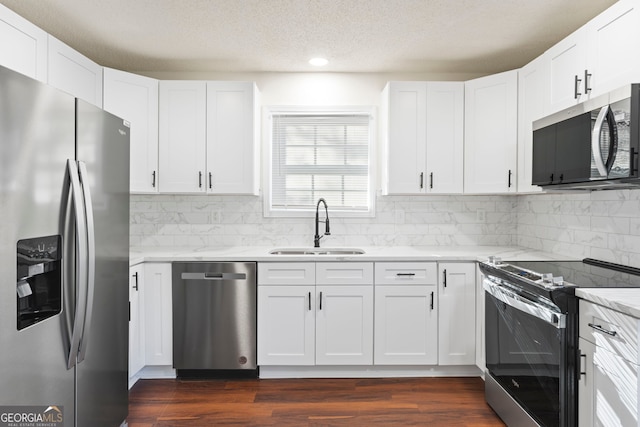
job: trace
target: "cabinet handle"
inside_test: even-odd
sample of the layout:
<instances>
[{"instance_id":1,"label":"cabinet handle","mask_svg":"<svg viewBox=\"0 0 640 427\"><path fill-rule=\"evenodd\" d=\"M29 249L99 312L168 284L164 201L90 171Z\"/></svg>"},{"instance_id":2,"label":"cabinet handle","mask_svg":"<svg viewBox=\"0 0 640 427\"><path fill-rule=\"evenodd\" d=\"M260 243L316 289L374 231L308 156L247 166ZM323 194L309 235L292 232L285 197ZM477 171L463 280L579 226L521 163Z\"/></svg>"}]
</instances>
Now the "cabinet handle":
<instances>
[{"instance_id":1,"label":"cabinet handle","mask_svg":"<svg viewBox=\"0 0 640 427\"><path fill-rule=\"evenodd\" d=\"M323 295L322 290L319 295L319 309L322 310L322 293Z\"/></svg>"},{"instance_id":2,"label":"cabinet handle","mask_svg":"<svg viewBox=\"0 0 640 427\"><path fill-rule=\"evenodd\" d=\"M511 188L512 184L512 171L510 168L508 171L508 188Z\"/></svg>"},{"instance_id":3,"label":"cabinet handle","mask_svg":"<svg viewBox=\"0 0 640 427\"><path fill-rule=\"evenodd\" d=\"M578 99L578 97L582 95L578 90L579 90L579 86L582 80L578 78L578 75L575 75L574 78L574 99Z\"/></svg>"},{"instance_id":4,"label":"cabinet handle","mask_svg":"<svg viewBox=\"0 0 640 427\"><path fill-rule=\"evenodd\" d=\"M580 373L579 371L580 376L586 376L586 371L587 355L580 352L580 363L579 367ZM584 360L584 365L583 363Z\"/></svg>"},{"instance_id":5,"label":"cabinet handle","mask_svg":"<svg viewBox=\"0 0 640 427\"><path fill-rule=\"evenodd\" d=\"M311 303L311 292L308 292L308 310L310 311L312 310Z\"/></svg>"},{"instance_id":6,"label":"cabinet handle","mask_svg":"<svg viewBox=\"0 0 640 427\"><path fill-rule=\"evenodd\" d=\"M561 174L559 180L560 178L560 182L562 182L564 178L564 176L565 175Z\"/></svg>"},{"instance_id":7,"label":"cabinet handle","mask_svg":"<svg viewBox=\"0 0 640 427\"><path fill-rule=\"evenodd\" d=\"M156 171L153 171L152 174L152 187L155 188L156 186Z\"/></svg>"},{"instance_id":8,"label":"cabinet handle","mask_svg":"<svg viewBox=\"0 0 640 427\"><path fill-rule=\"evenodd\" d=\"M400 276L415 276L415 273L398 273L395 275Z\"/></svg>"},{"instance_id":9,"label":"cabinet handle","mask_svg":"<svg viewBox=\"0 0 640 427\"><path fill-rule=\"evenodd\" d=\"M431 310L435 309L434 308L434 292L431 292L430 307Z\"/></svg>"},{"instance_id":10,"label":"cabinet handle","mask_svg":"<svg viewBox=\"0 0 640 427\"><path fill-rule=\"evenodd\" d=\"M443 271L443 284L446 289L447 286L447 271L445 268Z\"/></svg>"},{"instance_id":11,"label":"cabinet handle","mask_svg":"<svg viewBox=\"0 0 640 427\"><path fill-rule=\"evenodd\" d=\"M199 175L199 188L202 188L202 173L200 170Z\"/></svg>"},{"instance_id":12,"label":"cabinet handle","mask_svg":"<svg viewBox=\"0 0 640 427\"><path fill-rule=\"evenodd\" d=\"M429 184L430 189L433 189L433 172L431 172L430 175L430 186Z\"/></svg>"},{"instance_id":13,"label":"cabinet handle","mask_svg":"<svg viewBox=\"0 0 640 427\"><path fill-rule=\"evenodd\" d=\"M212 174L210 171L208 175L209 179L209 189L212 189Z\"/></svg>"},{"instance_id":14,"label":"cabinet handle","mask_svg":"<svg viewBox=\"0 0 640 427\"><path fill-rule=\"evenodd\" d=\"M424 173L422 172L420 173L419 188L422 189L424 188Z\"/></svg>"},{"instance_id":15,"label":"cabinet handle","mask_svg":"<svg viewBox=\"0 0 640 427\"><path fill-rule=\"evenodd\" d=\"M550 182L552 183L554 179L554 173L552 173L550 177Z\"/></svg>"},{"instance_id":16,"label":"cabinet handle","mask_svg":"<svg viewBox=\"0 0 640 427\"><path fill-rule=\"evenodd\" d=\"M135 280L133 288L134 288L134 290L138 291L138 272L134 273L132 277L134 277Z\"/></svg>"},{"instance_id":17,"label":"cabinet handle","mask_svg":"<svg viewBox=\"0 0 640 427\"><path fill-rule=\"evenodd\" d=\"M593 75L590 73L588 73L588 70L585 70L584 74L584 78L585 92L587 94L591 92L592 88L590 86L589 88L589 83L590 77Z\"/></svg>"},{"instance_id":18,"label":"cabinet handle","mask_svg":"<svg viewBox=\"0 0 640 427\"><path fill-rule=\"evenodd\" d=\"M612 336L616 336L617 334L617 332L616 331L608 330L603 328L602 325L592 324L594 323L588 323L588 326L598 331L606 334Z\"/></svg>"}]
</instances>

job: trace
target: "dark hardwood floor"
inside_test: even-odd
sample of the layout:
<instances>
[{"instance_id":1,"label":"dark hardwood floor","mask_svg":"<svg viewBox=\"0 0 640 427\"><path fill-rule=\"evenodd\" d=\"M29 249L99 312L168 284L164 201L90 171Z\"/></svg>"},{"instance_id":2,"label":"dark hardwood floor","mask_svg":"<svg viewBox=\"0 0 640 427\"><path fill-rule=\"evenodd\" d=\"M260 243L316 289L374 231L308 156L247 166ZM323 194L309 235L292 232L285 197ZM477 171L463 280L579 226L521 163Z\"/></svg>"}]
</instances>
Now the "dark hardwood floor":
<instances>
[{"instance_id":1,"label":"dark hardwood floor","mask_svg":"<svg viewBox=\"0 0 640 427\"><path fill-rule=\"evenodd\" d=\"M250 379L228 380L139 380L130 391L128 427L211 426L224 425L247 426L505 426L484 400L484 382L479 378L388 378L384 379Z\"/></svg>"}]
</instances>

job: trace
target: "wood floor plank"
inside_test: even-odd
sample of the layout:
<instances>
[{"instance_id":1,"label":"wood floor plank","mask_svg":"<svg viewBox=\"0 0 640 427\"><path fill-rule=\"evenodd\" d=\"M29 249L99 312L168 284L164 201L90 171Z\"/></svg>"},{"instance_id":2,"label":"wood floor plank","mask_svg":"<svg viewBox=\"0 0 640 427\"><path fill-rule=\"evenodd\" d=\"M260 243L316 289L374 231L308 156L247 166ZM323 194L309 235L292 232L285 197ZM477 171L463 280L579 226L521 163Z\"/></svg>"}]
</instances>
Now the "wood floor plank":
<instances>
[{"instance_id":1,"label":"wood floor plank","mask_svg":"<svg viewBox=\"0 0 640 427\"><path fill-rule=\"evenodd\" d=\"M186 427L227 426L455 426L491 427L504 425L484 400L484 382L478 378L386 378L382 379L295 379L269 380L249 379L227 380L141 380L131 389L128 422L130 427Z\"/></svg>"}]
</instances>

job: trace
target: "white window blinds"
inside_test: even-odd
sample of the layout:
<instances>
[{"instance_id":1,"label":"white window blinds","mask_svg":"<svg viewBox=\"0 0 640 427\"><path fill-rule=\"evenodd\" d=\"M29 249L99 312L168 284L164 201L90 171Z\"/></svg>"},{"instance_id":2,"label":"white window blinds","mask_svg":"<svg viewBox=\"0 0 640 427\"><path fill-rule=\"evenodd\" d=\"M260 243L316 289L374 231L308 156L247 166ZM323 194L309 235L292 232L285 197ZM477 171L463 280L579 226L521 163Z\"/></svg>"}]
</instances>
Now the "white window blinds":
<instances>
[{"instance_id":1,"label":"white window blinds","mask_svg":"<svg viewBox=\"0 0 640 427\"><path fill-rule=\"evenodd\" d=\"M326 200L332 211L340 210L345 211L368 212L370 207L370 131L371 117L369 113L350 113L346 114L326 113L273 113L272 118L272 157L271 210L298 210L315 209L316 202L321 197Z\"/></svg>"}]
</instances>

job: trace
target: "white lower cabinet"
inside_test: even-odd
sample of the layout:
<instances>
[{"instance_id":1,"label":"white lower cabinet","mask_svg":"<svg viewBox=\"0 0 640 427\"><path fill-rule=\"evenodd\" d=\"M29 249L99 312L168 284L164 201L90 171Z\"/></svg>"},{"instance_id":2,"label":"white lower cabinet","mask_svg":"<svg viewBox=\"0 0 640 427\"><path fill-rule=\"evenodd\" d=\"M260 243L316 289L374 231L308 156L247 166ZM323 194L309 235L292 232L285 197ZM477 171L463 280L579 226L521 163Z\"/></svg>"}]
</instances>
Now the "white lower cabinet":
<instances>
[{"instance_id":1,"label":"white lower cabinet","mask_svg":"<svg viewBox=\"0 0 640 427\"><path fill-rule=\"evenodd\" d=\"M173 365L172 320L172 277L171 263L144 263L144 303L145 365L158 365L169 366Z\"/></svg>"},{"instance_id":2,"label":"white lower cabinet","mask_svg":"<svg viewBox=\"0 0 640 427\"><path fill-rule=\"evenodd\" d=\"M144 275L144 264L139 264L130 268L129 287L129 378L133 377L143 368L145 361L144 345L145 341L144 336L144 308L141 296L143 291Z\"/></svg>"},{"instance_id":3,"label":"white lower cabinet","mask_svg":"<svg viewBox=\"0 0 640 427\"><path fill-rule=\"evenodd\" d=\"M275 366L316 365L371 365L373 361L373 263L258 263L258 364Z\"/></svg>"},{"instance_id":4,"label":"white lower cabinet","mask_svg":"<svg viewBox=\"0 0 640 427\"><path fill-rule=\"evenodd\" d=\"M440 281L438 292L439 312L438 361L440 365L474 365L476 361L475 339L476 337L475 320L476 300L475 294L476 286L476 281L475 277L476 267L475 263L438 263L439 277Z\"/></svg>"},{"instance_id":5,"label":"white lower cabinet","mask_svg":"<svg viewBox=\"0 0 640 427\"><path fill-rule=\"evenodd\" d=\"M259 365L315 365L315 359L315 286L297 286L258 286L258 332L257 344L258 352L257 359Z\"/></svg>"},{"instance_id":6,"label":"white lower cabinet","mask_svg":"<svg viewBox=\"0 0 640 427\"><path fill-rule=\"evenodd\" d=\"M382 262L375 264L375 273L374 365L434 365L438 363L438 345L437 266L436 262Z\"/></svg>"},{"instance_id":7,"label":"white lower cabinet","mask_svg":"<svg viewBox=\"0 0 640 427\"><path fill-rule=\"evenodd\" d=\"M339 285L327 286L316 286L317 305L316 318L316 365L373 365L373 284L366 285L346 286Z\"/></svg>"},{"instance_id":8,"label":"white lower cabinet","mask_svg":"<svg viewBox=\"0 0 640 427\"><path fill-rule=\"evenodd\" d=\"M640 373L638 339L640 335L640 319L582 300L580 300L580 337L579 341L580 357L580 376L578 384L579 427L604 426L639 426L639 405Z\"/></svg>"}]
</instances>

